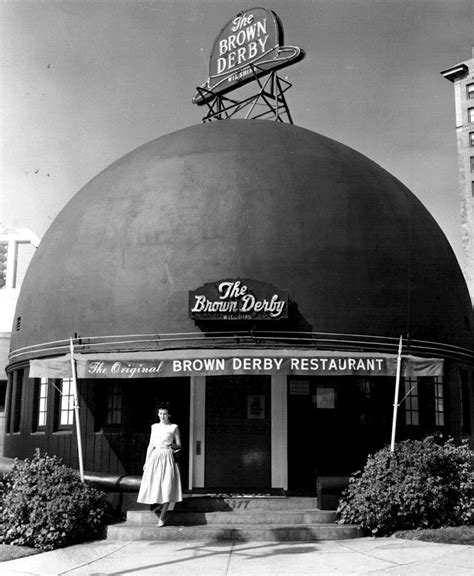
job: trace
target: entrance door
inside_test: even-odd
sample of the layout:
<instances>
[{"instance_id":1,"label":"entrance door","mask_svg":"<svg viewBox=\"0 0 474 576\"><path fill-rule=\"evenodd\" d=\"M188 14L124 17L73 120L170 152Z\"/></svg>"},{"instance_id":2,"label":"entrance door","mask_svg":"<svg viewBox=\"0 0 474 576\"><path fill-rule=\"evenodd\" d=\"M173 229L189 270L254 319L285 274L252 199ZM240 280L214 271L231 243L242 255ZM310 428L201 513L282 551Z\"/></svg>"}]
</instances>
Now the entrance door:
<instances>
[{"instance_id":1,"label":"entrance door","mask_svg":"<svg viewBox=\"0 0 474 576\"><path fill-rule=\"evenodd\" d=\"M179 378L140 379L125 381L128 389L127 400L127 431L129 438L128 443L129 449L133 444L138 444L139 454L135 474L141 474L149 438L151 425L159 421L157 415L159 403L169 402L171 421L179 425L182 443L182 450L177 454L183 488L187 488L189 463L190 386L189 378Z\"/></svg>"},{"instance_id":2,"label":"entrance door","mask_svg":"<svg viewBox=\"0 0 474 576\"><path fill-rule=\"evenodd\" d=\"M206 420L205 453L205 488L237 488L256 489L269 488L271 484L271 377L263 376L223 376L223 377L206 377Z\"/></svg>"}]
</instances>

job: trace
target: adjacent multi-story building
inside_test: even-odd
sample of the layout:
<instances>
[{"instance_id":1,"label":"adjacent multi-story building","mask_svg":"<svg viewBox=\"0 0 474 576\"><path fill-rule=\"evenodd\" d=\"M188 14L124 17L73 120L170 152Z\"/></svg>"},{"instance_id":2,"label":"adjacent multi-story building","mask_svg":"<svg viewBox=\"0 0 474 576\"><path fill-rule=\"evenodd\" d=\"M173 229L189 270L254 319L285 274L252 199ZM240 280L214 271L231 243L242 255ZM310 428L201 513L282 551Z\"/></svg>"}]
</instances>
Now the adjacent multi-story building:
<instances>
[{"instance_id":1,"label":"adjacent multi-story building","mask_svg":"<svg viewBox=\"0 0 474 576\"><path fill-rule=\"evenodd\" d=\"M30 230L22 229L9 230L0 228L0 455L3 454L3 443L5 399L7 381L6 370L8 363L8 357L11 333L15 309L21 286L26 270L34 253L40 241Z\"/></svg>"},{"instance_id":2,"label":"adjacent multi-story building","mask_svg":"<svg viewBox=\"0 0 474 576\"><path fill-rule=\"evenodd\" d=\"M463 259L462 266L470 292L471 300L474 305L474 46L472 52L472 58L442 72L442 75L454 84L456 119L456 126L460 191L461 197L461 213L462 235Z\"/></svg>"}]
</instances>

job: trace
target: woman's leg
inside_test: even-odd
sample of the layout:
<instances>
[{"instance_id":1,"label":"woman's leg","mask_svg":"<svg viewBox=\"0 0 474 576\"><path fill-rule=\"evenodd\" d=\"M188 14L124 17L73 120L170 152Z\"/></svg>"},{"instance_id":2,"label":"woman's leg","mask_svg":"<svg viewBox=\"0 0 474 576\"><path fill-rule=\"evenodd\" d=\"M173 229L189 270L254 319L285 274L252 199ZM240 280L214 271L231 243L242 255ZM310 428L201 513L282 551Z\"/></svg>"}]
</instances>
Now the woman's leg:
<instances>
[{"instance_id":1,"label":"woman's leg","mask_svg":"<svg viewBox=\"0 0 474 576\"><path fill-rule=\"evenodd\" d=\"M165 502L167 503L163 503L161 508L158 525L161 526L163 526L165 521L167 512L169 507L170 502Z\"/></svg>"}]
</instances>

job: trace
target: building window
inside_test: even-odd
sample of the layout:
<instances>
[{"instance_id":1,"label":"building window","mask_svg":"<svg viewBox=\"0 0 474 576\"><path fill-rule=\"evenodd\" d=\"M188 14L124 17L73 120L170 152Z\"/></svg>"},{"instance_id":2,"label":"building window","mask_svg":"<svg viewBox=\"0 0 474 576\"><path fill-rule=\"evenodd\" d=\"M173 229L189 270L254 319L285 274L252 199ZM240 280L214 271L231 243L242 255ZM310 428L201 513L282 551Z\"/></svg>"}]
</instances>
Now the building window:
<instances>
[{"instance_id":1,"label":"building window","mask_svg":"<svg viewBox=\"0 0 474 576\"><path fill-rule=\"evenodd\" d=\"M434 382L435 409L435 426L444 426L445 422L444 415L444 390L443 383L436 378Z\"/></svg>"},{"instance_id":2,"label":"building window","mask_svg":"<svg viewBox=\"0 0 474 576\"><path fill-rule=\"evenodd\" d=\"M416 379L405 379L405 421L407 425L414 426L419 426L419 406L418 387L418 383Z\"/></svg>"},{"instance_id":3,"label":"building window","mask_svg":"<svg viewBox=\"0 0 474 576\"><path fill-rule=\"evenodd\" d=\"M74 399L75 393L73 380L70 378L59 380L57 406L58 407L57 414L57 424L56 428L61 429L67 429L73 426L74 420Z\"/></svg>"},{"instance_id":4,"label":"building window","mask_svg":"<svg viewBox=\"0 0 474 576\"><path fill-rule=\"evenodd\" d=\"M470 159L470 171L473 172L474 172L474 156L471 156Z\"/></svg>"},{"instance_id":5,"label":"building window","mask_svg":"<svg viewBox=\"0 0 474 576\"><path fill-rule=\"evenodd\" d=\"M109 382L106 386L106 396L105 403L104 424L107 426L120 426L122 422L122 384L118 382Z\"/></svg>"},{"instance_id":6,"label":"building window","mask_svg":"<svg viewBox=\"0 0 474 576\"><path fill-rule=\"evenodd\" d=\"M13 385L14 373L9 372L8 376L6 398L5 428L6 434L11 432L12 413L13 401L12 403L13 395Z\"/></svg>"},{"instance_id":7,"label":"building window","mask_svg":"<svg viewBox=\"0 0 474 576\"><path fill-rule=\"evenodd\" d=\"M47 411L48 389L48 378L41 378L39 381L38 378L35 382L35 401L34 424L34 431L44 430L46 426L47 422Z\"/></svg>"},{"instance_id":8,"label":"building window","mask_svg":"<svg viewBox=\"0 0 474 576\"><path fill-rule=\"evenodd\" d=\"M468 111L468 122L470 123L474 123L474 108L469 108Z\"/></svg>"},{"instance_id":9,"label":"building window","mask_svg":"<svg viewBox=\"0 0 474 576\"><path fill-rule=\"evenodd\" d=\"M469 83L471 84L467 84L466 88L467 98L470 99L474 99L474 83Z\"/></svg>"},{"instance_id":10,"label":"building window","mask_svg":"<svg viewBox=\"0 0 474 576\"><path fill-rule=\"evenodd\" d=\"M474 147L474 132L470 132L469 135L469 145L472 147Z\"/></svg>"},{"instance_id":11,"label":"building window","mask_svg":"<svg viewBox=\"0 0 474 576\"><path fill-rule=\"evenodd\" d=\"M96 423L96 431L107 429L115 429L120 428L123 422L123 408L124 404L123 400L124 392L123 381L109 380L98 388L97 393L97 413L95 421Z\"/></svg>"},{"instance_id":12,"label":"building window","mask_svg":"<svg viewBox=\"0 0 474 576\"><path fill-rule=\"evenodd\" d=\"M474 197L474 181L471 181L471 192L473 199Z\"/></svg>"},{"instance_id":13,"label":"building window","mask_svg":"<svg viewBox=\"0 0 474 576\"><path fill-rule=\"evenodd\" d=\"M22 403L23 393L23 382L24 370L18 370L14 376L13 383L12 406L12 410L11 431L15 433L16 432L20 432L21 416Z\"/></svg>"}]
</instances>

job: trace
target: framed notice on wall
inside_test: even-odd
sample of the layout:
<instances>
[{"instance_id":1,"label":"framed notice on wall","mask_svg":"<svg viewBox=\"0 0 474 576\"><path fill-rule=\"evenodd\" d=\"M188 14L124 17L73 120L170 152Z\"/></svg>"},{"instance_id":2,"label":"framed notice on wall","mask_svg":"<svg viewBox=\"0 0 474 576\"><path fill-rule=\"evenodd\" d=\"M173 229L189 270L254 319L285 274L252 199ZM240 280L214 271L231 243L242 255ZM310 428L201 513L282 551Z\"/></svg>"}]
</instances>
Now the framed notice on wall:
<instances>
[{"instance_id":1,"label":"framed notice on wall","mask_svg":"<svg viewBox=\"0 0 474 576\"><path fill-rule=\"evenodd\" d=\"M316 404L317 408L322 409L335 409L335 389L332 387L317 387L316 394Z\"/></svg>"},{"instance_id":2,"label":"framed notice on wall","mask_svg":"<svg viewBox=\"0 0 474 576\"><path fill-rule=\"evenodd\" d=\"M265 395L252 395L247 397L247 419L265 419Z\"/></svg>"}]
</instances>

